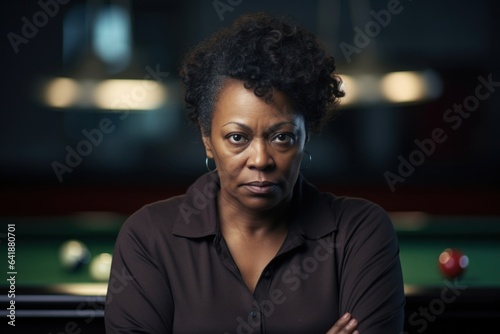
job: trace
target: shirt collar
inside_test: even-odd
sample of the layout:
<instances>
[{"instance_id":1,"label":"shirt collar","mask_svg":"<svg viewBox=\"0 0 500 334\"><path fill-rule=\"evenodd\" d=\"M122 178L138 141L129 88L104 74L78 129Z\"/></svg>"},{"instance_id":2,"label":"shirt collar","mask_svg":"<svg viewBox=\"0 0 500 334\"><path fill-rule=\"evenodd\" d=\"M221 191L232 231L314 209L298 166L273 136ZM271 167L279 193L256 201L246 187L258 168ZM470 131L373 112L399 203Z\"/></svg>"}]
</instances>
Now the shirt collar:
<instances>
[{"instance_id":1,"label":"shirt collar","mask_svg":"<svg viewBox=\"0 0 500 334\"><path fill-rule=\"evenodd\" d=\"M203 175L189 187L182 201L178 206L178 212L172 232L174 235L191 238L199 238L217 234L218 216L216 201L217 195L220 188L220 183L218 175L216 171L212 171Z\"/></svg>"},{"instance_id":2,"label":"shirt collar","mask_svg":"<svg viewBox=\"0 0 500 334\"><path fill-rule=\"evenodd\" d=\"M315 186L310 183L300 174L294 189L292 209L294 210L292 223L296 226L298 231L307 239L318 239L337 230L337 221L332 203L334 197L330 194L320 192Z\"/></svg>"},{"instance_id":3,"label":"shirt collar","mask_svg":"<svg viewBox=\"0 0 500 334\"><path fill-rule=\"evenodd\" d=\"M220 188L220 182L217 172L213 171L203 175L190 186L178 207L179 211L172 231L174 235L191 238L200 238L218 234L217 194ZM335 231L337 227L332 205L332 196L321 192L299 175L292 198L294 211L292 224L296 227L290 231L296 231L307 239L318 239Z\"/></svg>"}]
</instances>

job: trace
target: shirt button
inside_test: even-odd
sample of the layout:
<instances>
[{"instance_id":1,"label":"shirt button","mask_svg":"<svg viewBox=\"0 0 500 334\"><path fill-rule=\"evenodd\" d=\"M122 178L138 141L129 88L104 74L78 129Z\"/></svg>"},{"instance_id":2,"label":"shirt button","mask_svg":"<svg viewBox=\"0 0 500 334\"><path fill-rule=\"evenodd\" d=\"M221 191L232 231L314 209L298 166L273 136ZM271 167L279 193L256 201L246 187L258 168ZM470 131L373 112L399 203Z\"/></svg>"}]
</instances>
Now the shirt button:
<instances>
[{"instance_id":1,"label":"shirt button","mask_svg":"<svg viewBox=\"0 0 500 334\"><path fill-rule=\"evenodd\" d=\"M253 318L257 317L257 312L256 311L252 311L251 313L250 311L250 316Z\"/></svg>"},{"instance_id":2,"label":"shirt button","mask_svg":"<svg viewBox=\"0 0 500 334\"><path fill-rule=\"evenodd\" d=\"M273 273L269 270L266 270L264 273L264 277L266 278L270 278L272 274Z\"/></svg>"}]
</instances>

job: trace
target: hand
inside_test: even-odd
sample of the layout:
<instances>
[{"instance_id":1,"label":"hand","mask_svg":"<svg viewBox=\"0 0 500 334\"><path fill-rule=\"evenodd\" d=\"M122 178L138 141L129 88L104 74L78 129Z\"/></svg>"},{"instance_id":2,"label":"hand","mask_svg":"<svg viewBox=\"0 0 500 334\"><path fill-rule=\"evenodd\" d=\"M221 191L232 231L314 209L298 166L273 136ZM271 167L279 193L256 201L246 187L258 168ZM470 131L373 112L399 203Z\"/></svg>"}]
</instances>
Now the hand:
<instances>
[{"instance_id":1,"label":"hand","mask_svg":"<svg viewBox=\"0 0 500 334\"><path fill-rule=\"evenodd\" d=\"M347 313L345 313L328 331L326 334L359 334L359 333L356 329L358 325L358 323L356 319L352 318L351 314Z\"/></svg>"}]
</instances>

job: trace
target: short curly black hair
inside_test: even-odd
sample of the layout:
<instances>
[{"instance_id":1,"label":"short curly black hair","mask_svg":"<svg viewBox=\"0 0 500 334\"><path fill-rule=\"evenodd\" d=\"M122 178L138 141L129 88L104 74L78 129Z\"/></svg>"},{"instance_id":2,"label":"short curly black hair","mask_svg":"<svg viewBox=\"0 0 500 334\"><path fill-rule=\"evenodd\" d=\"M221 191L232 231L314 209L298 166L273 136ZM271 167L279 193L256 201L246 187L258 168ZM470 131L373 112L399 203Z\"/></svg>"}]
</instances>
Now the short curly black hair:
<instances>
[{"instance_id":1,"label":"short curly black hair","mask_svg":"<svg viewBox=\"0 0 500 334\"><path fill-rule=\"evenodd\" d=\"M294 106L304 117L307 131L319 132L328 115L333 111L344 93L340 88L341 80L334 72L336 68L334 57L328 53L316 36L288 18L274 16L263 12L246 14L235 20L231 26L220 30L188 52L181 64L180 73L189 119L199 126L202 134L209 136L213 111L220 91L226 79L231 78L243 81L246 88L253 90L257 97L262 97L268 104L273 100L272 90L276 89L286 94L291 100Z\"/></svg>"}]
</instances>

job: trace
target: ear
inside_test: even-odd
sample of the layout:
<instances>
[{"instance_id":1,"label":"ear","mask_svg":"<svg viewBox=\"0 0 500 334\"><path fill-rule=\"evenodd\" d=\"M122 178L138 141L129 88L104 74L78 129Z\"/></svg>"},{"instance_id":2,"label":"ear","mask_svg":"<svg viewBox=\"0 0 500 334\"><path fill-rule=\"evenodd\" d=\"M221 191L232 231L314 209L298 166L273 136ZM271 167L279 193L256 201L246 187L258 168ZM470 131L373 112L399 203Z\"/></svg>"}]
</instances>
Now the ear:
<instances>
[{"instance_id":1,"label":"ear","mask_svg":"<svg viewBox=\"0 0 500 334\"><path fill-rule=\"evenodd\" d=\"M202 138L206 153L206 156L209 158L214 158L212 147L211 139L210 136L206 135L202 135Z\"/></svg>"}]
</instances>

